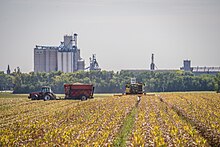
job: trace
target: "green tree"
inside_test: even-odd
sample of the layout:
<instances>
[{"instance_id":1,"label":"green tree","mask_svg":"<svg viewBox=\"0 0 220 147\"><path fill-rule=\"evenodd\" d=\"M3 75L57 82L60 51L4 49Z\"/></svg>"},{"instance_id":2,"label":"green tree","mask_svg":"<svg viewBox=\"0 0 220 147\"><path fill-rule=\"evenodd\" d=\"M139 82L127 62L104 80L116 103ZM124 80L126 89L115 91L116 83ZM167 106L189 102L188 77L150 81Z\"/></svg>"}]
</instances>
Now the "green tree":
<instances>
[{"instance_id":1,"label":"green tree","mask_svg":"<svg viewBox=\"0 0 220 147\"><path fill-rule=\"evenodd\" d=\"M215 88L218 93L220 93L220 73L218 73L215 78Z\"/></svg>"}]
</instances>

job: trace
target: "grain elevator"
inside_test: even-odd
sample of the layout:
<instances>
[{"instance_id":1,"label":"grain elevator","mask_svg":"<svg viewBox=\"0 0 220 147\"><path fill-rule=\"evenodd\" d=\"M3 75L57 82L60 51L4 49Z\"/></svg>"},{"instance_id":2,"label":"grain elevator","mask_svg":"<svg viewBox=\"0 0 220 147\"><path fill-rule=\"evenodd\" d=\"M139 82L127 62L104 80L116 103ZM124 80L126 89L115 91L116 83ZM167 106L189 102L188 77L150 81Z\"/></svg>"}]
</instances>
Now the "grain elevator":
<instances>
[{"instance_id":1,"label":"grain elevator","mask_svg":"<svg viewBox=\"0 0 220 147\"><path fill-rule=\"evenodd\" d=\"M65 41L61 42L60 46L37 46L34 50L34 72L46 72L57 71L61 71L65 73L72 72L80 70L84 70L85 62L80 56L80 50L77 46L77 34L74 34L74 36L70 35L66 35L64 36L64 40Z\"/></svg>"}]
</instances>

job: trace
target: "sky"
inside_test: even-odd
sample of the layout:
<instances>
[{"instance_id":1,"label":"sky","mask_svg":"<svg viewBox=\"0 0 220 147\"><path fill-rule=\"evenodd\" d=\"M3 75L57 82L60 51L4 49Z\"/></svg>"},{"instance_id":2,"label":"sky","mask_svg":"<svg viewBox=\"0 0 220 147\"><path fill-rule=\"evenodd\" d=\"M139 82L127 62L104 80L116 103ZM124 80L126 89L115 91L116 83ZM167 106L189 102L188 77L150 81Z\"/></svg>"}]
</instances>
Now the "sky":
<instances>
[{"instance_id":1,"label":"sky","mask_svg":"<svg viewBox=\"0 0 220 147\"><path fill-rule=\"evenodd\" d=\"M29 72L34 70L34 47L37 45L48 45L59 46L64 35L78 33L78 46L81 50L81 55L88 67L89 57L95 54L100 67L104 70L110 70L119 71L122 69L149 69L151 61L151 54L154 53L155 63L158 69L178 69L183 66L183 60L187 59L191 60L191 66L220 66L220 0L0 0L0 71L6 71L8 64L12 70L19 66L22 72Z\"/></svg>"}]
</instances>

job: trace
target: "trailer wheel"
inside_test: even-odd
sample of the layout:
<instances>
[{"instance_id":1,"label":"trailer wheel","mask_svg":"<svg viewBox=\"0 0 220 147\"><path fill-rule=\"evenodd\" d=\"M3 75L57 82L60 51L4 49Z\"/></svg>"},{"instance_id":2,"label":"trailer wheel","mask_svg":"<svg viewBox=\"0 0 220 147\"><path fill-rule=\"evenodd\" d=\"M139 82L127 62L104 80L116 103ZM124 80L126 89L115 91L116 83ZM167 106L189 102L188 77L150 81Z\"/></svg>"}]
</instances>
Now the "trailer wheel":
<instances>
[{"instance_id":1,"label":"trailer wheel","mask_svg":"<svg viewBox=\"0 0 220 147\"><path fill-rule=\"evenodd\" d=\"M48 95L45 95L44 97L44 101L50 100L52 98Z\"/></svg>"},{"instance_id":2,"label":"trailer wheel","mask_svg":"<svg viewBox=\"0 0 220 147\"><path fill-rule=\"evenodd\" d=\"M81 96L81 101L83 101L87 100L87 97L84 95Z\"/></svg>"}]
</instances>

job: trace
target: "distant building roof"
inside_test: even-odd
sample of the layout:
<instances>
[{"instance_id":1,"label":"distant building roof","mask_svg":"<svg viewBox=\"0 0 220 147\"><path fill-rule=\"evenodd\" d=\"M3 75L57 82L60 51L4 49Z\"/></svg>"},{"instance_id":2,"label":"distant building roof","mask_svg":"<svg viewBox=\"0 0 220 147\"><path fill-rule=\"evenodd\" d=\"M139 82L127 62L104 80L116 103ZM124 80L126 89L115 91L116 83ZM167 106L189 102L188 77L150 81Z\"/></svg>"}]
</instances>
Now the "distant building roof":
<instances>
[{"instance_id":1,"label":"distant building roof","mask_svg":"<svg viewBox=\"0 0 220 147\"><path fill-rule=\"evenodd\" d=\"M148 72L152 71L153 72L175 72L180 70L176 69L166 69L156 70L152 70L138 69L124 69L120 71L126 71L135 73Z\"/></svg>"}]
</instances>

